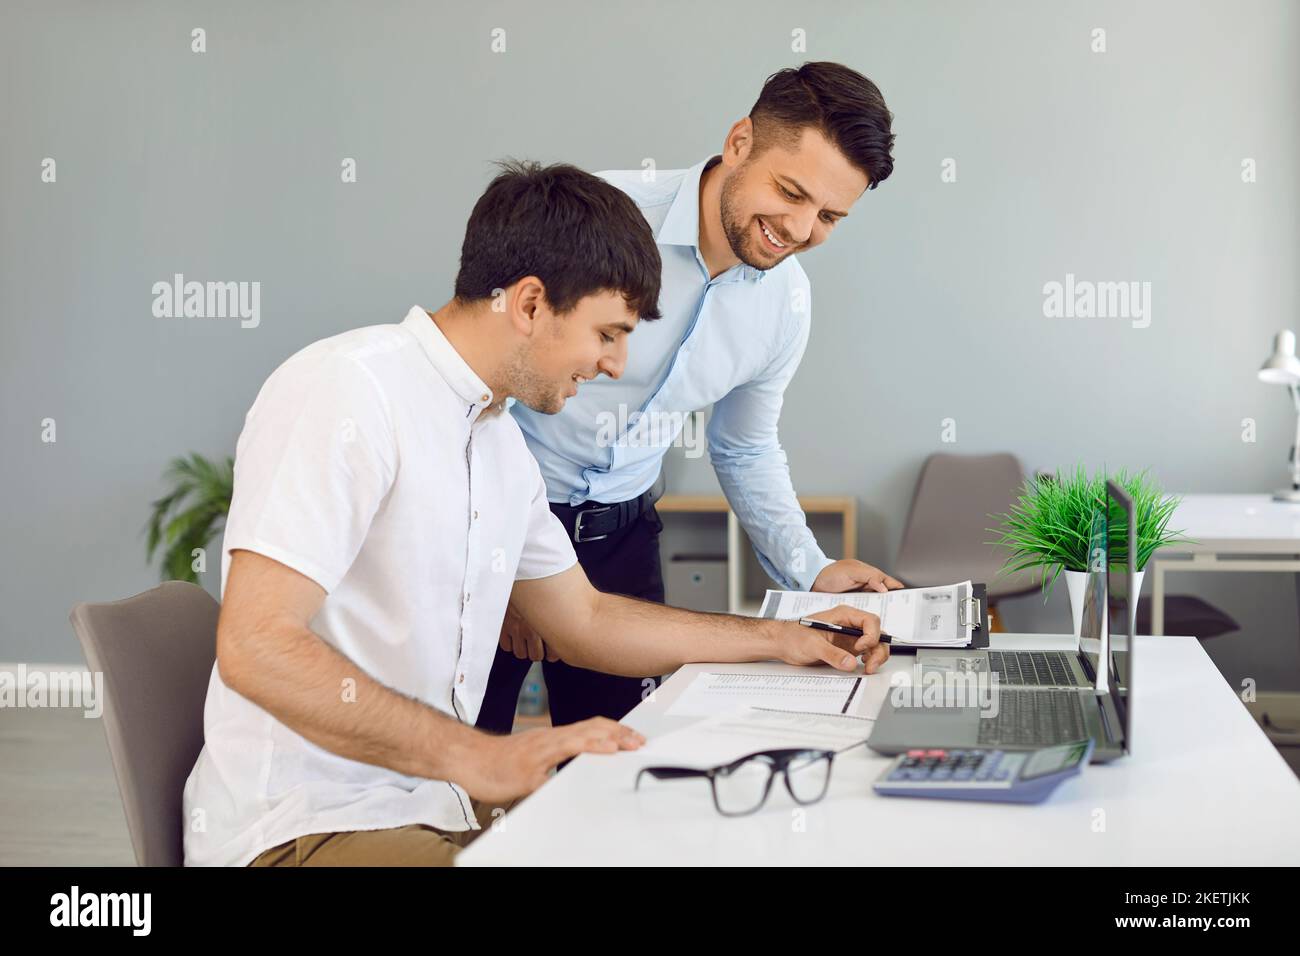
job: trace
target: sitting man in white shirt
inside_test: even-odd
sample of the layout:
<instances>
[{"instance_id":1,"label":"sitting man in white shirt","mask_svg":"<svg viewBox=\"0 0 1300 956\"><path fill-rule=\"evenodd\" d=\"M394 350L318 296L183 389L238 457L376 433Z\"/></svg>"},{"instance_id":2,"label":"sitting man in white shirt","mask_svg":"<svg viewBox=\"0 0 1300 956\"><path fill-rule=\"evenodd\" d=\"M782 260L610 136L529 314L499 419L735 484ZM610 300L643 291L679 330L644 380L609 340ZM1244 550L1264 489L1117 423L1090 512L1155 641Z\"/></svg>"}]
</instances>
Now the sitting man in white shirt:
<instances>
[{"instance_id":1,"label":"sitting man in white shirt","mask_svg":"<svg viewBox=\"0 0 1300 956\"><path fill-rule=\"evenodd\" d=\"M205 745L185 788L185 859L190 865L443 865L508 803L540 786L555 766L580 753L609 753L643 744L636 731L603 717L504 737L474 729L509 601L565 662L614 674L659 674L691 661L731 662L773 659L853 670L861 653L869 674L888 656L876 616L843 606L818 617L864 630L856 641L786 622L694 613L594 590L576 559L568 534L550 510L541 474L504 402L510 396L536 410L555 413L585 380L621 374L637 320L657 318L661 266L653 235L635 204L622 191L574 167L512 164L493 180L470 215L453 299L433 314L414 306L401 323L357 329L308 345L270 375L248 414L237 445L234 493L223 542L223 604L205 713Z\"/></svg>"}]
</instances>

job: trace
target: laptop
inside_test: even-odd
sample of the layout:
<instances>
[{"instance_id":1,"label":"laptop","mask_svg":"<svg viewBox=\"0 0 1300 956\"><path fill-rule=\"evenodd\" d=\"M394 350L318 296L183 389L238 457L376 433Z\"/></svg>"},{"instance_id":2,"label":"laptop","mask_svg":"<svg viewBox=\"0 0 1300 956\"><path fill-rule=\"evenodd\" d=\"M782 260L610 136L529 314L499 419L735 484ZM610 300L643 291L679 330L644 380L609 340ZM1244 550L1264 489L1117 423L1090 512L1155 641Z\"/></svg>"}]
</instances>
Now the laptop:
<instances>
[{"instance_id":1,"label":"laptop","mask_svg":"<svg viewBox=\"0 0 1300 956\"><path fill-rule=\"evenodd\" d=\"M1132 636L1136 614L1135 573L1136 551L1135 520L1131 498L1117 483L1106 479L1106 501L1098 501L1089 537L1089 551L1094 557L1088 572L1079 649L1071 652L1048 650L918 649L915 676L919 679L910 695L892 687L877 718L868 745L879 753L895 754L918 748L982 748L1008 750L1032 750L1092 738L1096 743L1091 762L1105 762L1127 754L1131 748L1130 705L1132 678ZM925 693L925 688L938 688L944 680L946 687L984 688L983 697L970 693ZM1119 532L1111 541L1111 526Z\"/></svg>"}]
</instances>

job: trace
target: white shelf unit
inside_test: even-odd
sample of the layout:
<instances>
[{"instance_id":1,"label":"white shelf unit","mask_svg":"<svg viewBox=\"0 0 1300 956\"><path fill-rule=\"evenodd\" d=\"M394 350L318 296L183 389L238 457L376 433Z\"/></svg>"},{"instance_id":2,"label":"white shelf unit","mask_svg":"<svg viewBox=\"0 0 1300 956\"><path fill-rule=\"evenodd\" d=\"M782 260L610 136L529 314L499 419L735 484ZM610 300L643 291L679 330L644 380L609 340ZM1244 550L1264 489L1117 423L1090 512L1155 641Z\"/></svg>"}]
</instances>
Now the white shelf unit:
<instances>
[{"instance_id":1,"label":"white shelf unit","mask_svg":"<svg viewBox=\"0 0 1300 956\"><path fill-rule=\"evenodd\" d=\"M743 528L723 495L664 495L655 506L660 515L674 514L726 515L726 543L728 608L731 613L738 614L757 615L761 602L746 596L745 579L745 546ZM856 558L857 503L855 498L847 496L800 496L798 500L806 515L837 515L840 519L842 540L842 558Z\"/></svg>"}]
</instances>

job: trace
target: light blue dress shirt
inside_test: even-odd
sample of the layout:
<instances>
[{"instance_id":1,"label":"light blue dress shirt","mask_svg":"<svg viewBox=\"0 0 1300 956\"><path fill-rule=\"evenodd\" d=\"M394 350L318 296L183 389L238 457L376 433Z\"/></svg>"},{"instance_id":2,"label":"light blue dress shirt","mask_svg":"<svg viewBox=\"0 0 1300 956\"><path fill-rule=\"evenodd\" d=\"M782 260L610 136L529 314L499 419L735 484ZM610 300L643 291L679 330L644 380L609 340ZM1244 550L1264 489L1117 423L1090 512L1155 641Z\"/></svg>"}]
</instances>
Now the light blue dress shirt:
<instances>
[{"instance_id":1,"label":"light blue dress shirt","mask_svg":"<svg viewBox=\"0 0 1300 956\"><path fill-rule=\"evenodd\" d=\"M598 174L627 193L637 203L656 236L663 265L659 321L641 322L629 338L627 363L620 380L602 376L581 386L559 414L546 416L515 402L510 408L542 470L550 501L576 506L588 501L610 503L634 498L651 487L660 473L663 456L680 434L686 415L713 405L706 433L709 455L723 491L754 546L764 570L783 587L807 590L829 560L817 545L792 486L787 459L777 436L784 391L804 354L810 327L810 287L806 274L792 255L766 272L740 263L711 280L699 249L699 182L716 157L684 171L607 171Z\"/></svg>"}]
</instances>

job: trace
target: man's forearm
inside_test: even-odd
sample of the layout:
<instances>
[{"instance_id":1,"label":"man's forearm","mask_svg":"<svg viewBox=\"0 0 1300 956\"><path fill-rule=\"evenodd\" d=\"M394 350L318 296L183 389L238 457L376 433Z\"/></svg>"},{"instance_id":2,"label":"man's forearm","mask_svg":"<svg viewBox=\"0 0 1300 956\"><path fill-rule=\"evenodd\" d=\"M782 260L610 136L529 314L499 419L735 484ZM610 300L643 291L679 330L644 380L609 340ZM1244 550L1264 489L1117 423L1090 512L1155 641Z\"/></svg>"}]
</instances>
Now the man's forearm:
<instances>
[{"instance_id":1,"label":"man's forearm","mask_svg":"<svg viewBox=\"0 0 1300 956\"><path fill-rule=\"evenodd\" d=\"M599 592L587 622L585 639L563 640L562 656L566 663L611 674L637 676L666 673L684 664L695 662L737 662L773 659L777 657L777 634L789 624L763 619L689 611L624 596Z\"/></svg>"},{"instance_id":2,"label":"man's forearm","mask_svg":"<svg viewBox=\"0 0 1300 956\"><path fill-rule=\"evenodd\" d=\"M445 780L455 779L481 733L426 705L381 684L307 628L291 623L267 626L256 632L218 643L222 678L234 689L306 739L345 758L385 767L406 775Z\"/></svg>"}]
</instances>

